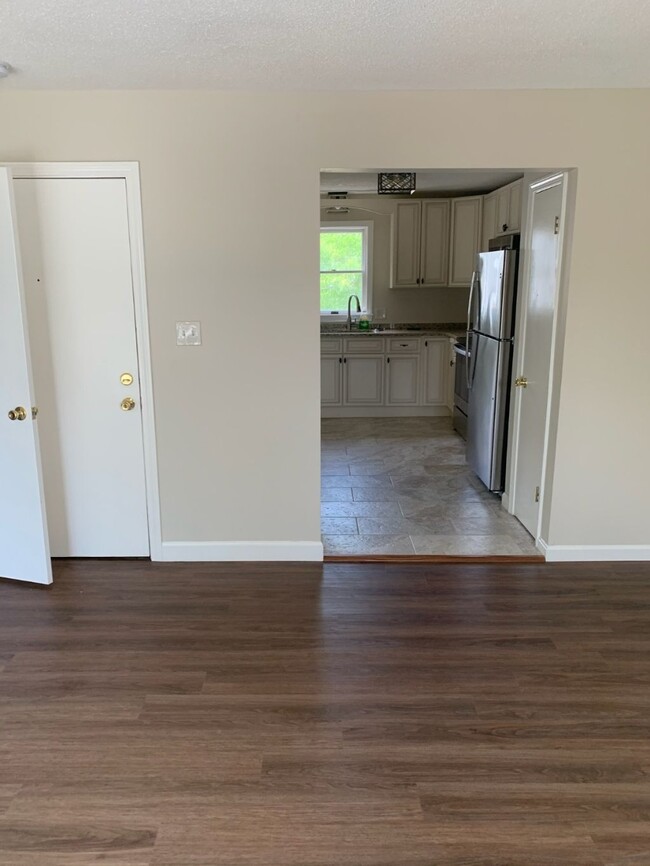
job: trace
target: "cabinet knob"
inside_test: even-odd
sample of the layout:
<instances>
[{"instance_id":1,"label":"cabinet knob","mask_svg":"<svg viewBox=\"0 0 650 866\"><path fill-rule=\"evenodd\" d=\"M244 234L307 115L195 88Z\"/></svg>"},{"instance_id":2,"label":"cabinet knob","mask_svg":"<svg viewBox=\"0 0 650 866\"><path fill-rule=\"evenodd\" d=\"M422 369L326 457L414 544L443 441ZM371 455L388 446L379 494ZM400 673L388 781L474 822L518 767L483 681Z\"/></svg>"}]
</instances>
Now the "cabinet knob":
<instances>
[{"instance_id":1,"label":"cabinet knob","mask_svg":"<svg viewBox=\"0 0 650 866\"><path fill-rule=\"evenodd\" d=\"M387 357L387 363L390 363L390 357Z\"/></svg>"}]
</instances>

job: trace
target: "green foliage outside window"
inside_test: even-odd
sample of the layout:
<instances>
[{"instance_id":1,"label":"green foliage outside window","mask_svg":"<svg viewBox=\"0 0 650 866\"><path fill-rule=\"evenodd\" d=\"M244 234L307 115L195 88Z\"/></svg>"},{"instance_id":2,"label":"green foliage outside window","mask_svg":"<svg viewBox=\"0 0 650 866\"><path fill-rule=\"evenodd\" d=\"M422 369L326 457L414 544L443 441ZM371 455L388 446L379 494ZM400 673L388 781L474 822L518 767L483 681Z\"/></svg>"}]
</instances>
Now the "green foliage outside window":
<instances>
[{"instance_id":1,"label":"green foliage outside window","mask_svg":"<svg viewBox=\"0 0 650 866\"><path fill-rule=\"evenodd\" d=\"M349 296L355 294L362 298L364 260L363 249L364 233L360 231L332 231L322 230L320 236L320 272L321 310L336 310L341 312L346 310Z\"/></svg>"}]
</instances>

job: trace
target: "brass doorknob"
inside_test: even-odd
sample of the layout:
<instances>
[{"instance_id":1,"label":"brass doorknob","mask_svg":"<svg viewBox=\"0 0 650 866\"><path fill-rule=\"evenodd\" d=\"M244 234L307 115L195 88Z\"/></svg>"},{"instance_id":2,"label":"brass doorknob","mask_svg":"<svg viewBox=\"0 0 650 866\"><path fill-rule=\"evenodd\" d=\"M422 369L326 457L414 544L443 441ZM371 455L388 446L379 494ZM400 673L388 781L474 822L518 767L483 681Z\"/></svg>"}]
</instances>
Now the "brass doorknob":
<instances>
[{"instance_id":1,"label":"brass doorknob","mask_svg":"<svg viewBox=\"0 0 650 866\"><path fill-rule=\"evenodd\" d=\"M528 381L526 377L520 376L515 379L515 386L518 387L522 387L526 388L528 384Z\"/></svg>"},{"instance_id":2,"label":"brass doorknob","mask_svg":"<svg viewBox=\"0 0 650 866\"><path fill-rule=\"evenodd\" d=\"M8 412L8 418L12 421L24 421L27 416L26 410L21 406L19 406L14 409Z\"/></svg>"},{"instance_id":3,"label":"brass doorknob","mask_svg":"<svg viewBox=\"0 0 650 866\"><path fill-rule=\"evenodd\" d=\"M134 409L136 405L135 400L131 397L125 397L121 402L120 406L123 411L130 411Z\"/></svg>"}]
</instances>

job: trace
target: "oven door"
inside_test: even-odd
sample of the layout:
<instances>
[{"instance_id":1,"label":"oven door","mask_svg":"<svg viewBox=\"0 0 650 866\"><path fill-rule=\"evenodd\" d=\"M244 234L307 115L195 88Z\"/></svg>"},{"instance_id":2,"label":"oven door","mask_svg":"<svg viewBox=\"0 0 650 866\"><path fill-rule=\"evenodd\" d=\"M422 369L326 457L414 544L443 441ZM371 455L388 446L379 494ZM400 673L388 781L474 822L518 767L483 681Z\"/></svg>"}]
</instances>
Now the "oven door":
<instances>
[{"instance_id":1,"label":"oven door","mask_svg":"<svg viewBox=\"0 0 650 866\"><path fill-rule=\"evenodd\" d=\"M455 361L453 427L465 440L467 437L468 392L466 375L467 355L467 351L464 345L458 343L454 345Z\"/></svg>"}]
</instances>

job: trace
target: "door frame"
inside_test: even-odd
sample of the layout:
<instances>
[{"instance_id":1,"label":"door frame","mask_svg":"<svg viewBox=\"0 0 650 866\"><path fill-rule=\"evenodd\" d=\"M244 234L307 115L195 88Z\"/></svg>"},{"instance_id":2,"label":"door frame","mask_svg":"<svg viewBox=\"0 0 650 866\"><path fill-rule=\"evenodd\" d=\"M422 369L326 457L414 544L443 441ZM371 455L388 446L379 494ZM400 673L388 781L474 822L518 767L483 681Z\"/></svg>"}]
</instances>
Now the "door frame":
<instances>
[{"instance_id":1,"label":"door frame","mask_svg":"<svg viewBox=\"0 0 650 866\"><path fill-rule=\"evenodd\" d=\"M517 332L521 335L517 346L513 364L512 383L517 376L523 375L522 363L525 355L528 298L530 289L531 265L530 249L532 241L535 194L562 185L562 194L556 268L556 280L549 364L549 381L545 417L538 519L535 536L535 545L545 555L547 542L543 537L546 516L550 505L553 461L549 456L554 446L559 406L559 397L564 338L568 268L568 254L572 224L572 212L575 195L575 171L561 171L528 184L524 238L522 244L523 260L520 264L520 282L519 305ZM510 446L508 450L508 475L510 482L506 503L507 511L513 515L516 495L521 413L523 395L520 389L514 389L514 404L511 416Z\"/></svg>"},{"instance_id":2,"label":"door frame","mask_svg":"<svg viewBox=\"0 0 650 866\"><path fill-rule=\"evenodd\" d=\"M125 180L129 242L140 391L149 548L151 561L162 561L162 540L155 418L147 295L139 162L134 161L124 162L65 162L5 163L14 178L91 179L116 178Z\"/></svg>"}]
</instances>

